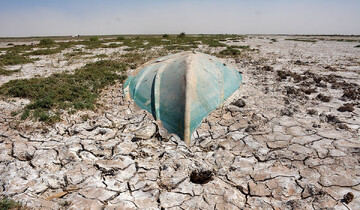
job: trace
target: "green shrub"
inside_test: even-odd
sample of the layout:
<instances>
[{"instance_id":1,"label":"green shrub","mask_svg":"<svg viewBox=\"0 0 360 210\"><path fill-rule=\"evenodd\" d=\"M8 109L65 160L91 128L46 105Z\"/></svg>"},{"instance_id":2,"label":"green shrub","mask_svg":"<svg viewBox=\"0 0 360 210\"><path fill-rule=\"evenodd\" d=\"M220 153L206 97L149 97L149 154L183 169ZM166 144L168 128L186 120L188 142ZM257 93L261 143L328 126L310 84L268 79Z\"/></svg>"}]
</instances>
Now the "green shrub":
<instances>
[{"instance_id":1,"label":"green shrub","mask_svg":"<svg viewBox=\"0 0 360 210\"><path fill-rule=\"evenodd\" d=\"M125 37L123 36L118 36L116 39L120 41L125 39Z\"/></svg>"},{"instance_id":2,"label":"green shrub","mask_svg":"<svg viewBox=\"0 0 360 210\"><path fill-rule=\"evenodd\" d=\"M19 209L22 207L22 204L6 197L5 198L1 198L0 201L0 209L2 210Z\"/></svg>"},{"instance_id":3,"label":"green shrub","mask_svg":"<svg viewBox=\"0 0 360 210\"><path fill-rule=\"evenodd\" d=\"M97 37L91 37L90 40L92 42L98 42L99 40L99 38Z\"/></svg>"},{"instance_id":4,"label":"green shrub","mask_svg":"<svg viewBox=\"0 0 360 210\"><path fill-rule=\"evenodd\" d=\"M59 49L61 50L73 47L81 42L77 41L68 41L66 42L58 42L57 44L59 45Z\"/></svg>"},{"instance_id":5,"label":"green shrub","mask_svg":"<svg viewBox=\"0 0 360 210\"><path fill-rule=\"evenodd\" d=\"M48 49L41 49L30 52L25 55L48 55L53 54L60 53L60 49L56 48L58 49L52 49L46 48Z\"/></svg>"},{"instance_id":6,"label":"green shrub","mask_svg":"<svg viewBox=\"0 0 360 210\"><path fill-rule=\"evenodd\" d=\"M169 38L169 35L167 34L165 34L161 37L165 38Z\"/></svg>"},{"instance_id":7,"label":"green shrub","mask_svg":"<svg viewBox=\"0 0 360 210\"><path fill-rule=\"evenodd\" d=\"M39 45L46 46L50 45L54 45L55 43L55 41L51 39L45 38L47 39L44 39L40 40L40 41Z\"/></svg>"},{"instance_id":8,"label":"green shrub","mask_svg":"<svg viewBox=\"0 0 360 210\"><path fill-rule=\"evenodd\" d=\"M232 56L239 55L241 52L238 50L231 47L227 47L226 49L219 52L219 54L226 56Z\"/></svg>"},{"instance_id":9,"label":"green shrub","mask_svg":"<svg viewBox=\"0 0 360 210\"><path fill-rule=\"evenodd\" d=\"M132 51L136 49L135 47L128 47L130 48L125 48L124 51Z\"/></svg>"},{"instance_id":10,"label":"green shrub","mask_svg":"<svg viewBox=\"0 0 360 210\"><path fill-rule=\"evenodd\" d=\"M186 35L185 32L181 32L178 36L179 38L183 38L187 36Z\"/></svg>"},{"instance_id":11,"label":"green shrub","mask_svg":"<svg viewBox=\"0 0 360 210\"><path fill-rule=\"evenodd\" d=\"M30 109L25 109L22 114L21 116L21 120L24 120L28 118L30 114Z\"/></svg>"},{"instance_id":12,"label":"green shrub","mask_svg":"<svg viewBox=\"0 0 360 210\"><path fill-rule=\"evenodd\" d=\"M112 43L108 45L107 44L106 48L116 48L122 46L121 44ZM104 45L104 47L105 47L105 46Z\"/></svg>"}]
</instances>

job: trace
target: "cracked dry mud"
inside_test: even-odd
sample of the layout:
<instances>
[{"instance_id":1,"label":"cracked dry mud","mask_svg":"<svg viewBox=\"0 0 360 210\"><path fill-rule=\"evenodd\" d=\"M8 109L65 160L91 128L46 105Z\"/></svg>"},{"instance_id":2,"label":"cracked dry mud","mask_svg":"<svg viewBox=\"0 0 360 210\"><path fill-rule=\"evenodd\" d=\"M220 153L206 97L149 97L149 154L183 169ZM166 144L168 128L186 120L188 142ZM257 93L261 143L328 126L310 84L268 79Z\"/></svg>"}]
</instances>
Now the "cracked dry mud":
<instances>
[{"instance_id":1,"label":"cracked dry mud","mask_svg":"<svg viewBox=\"0 0 360 210\"><path fill-rule=\"evenodd\" d=\"M353 43L341 42L328 42L306 43L283 40L270 44L268 40L255 37L244 41L253 47L258 46L260 51L249 59L226 59L225 63L230 63L243 73L244 84L221 108L211 113L194 134L189 147L176 136L167 133L158 126L150 114L134 106L133 102L125 101L121 84L106 88L99 101L104 107L97 112L82 111L70 116L66 115L64 120L49 128L42 128L39 123L26 122L16 127L10 113L22 100L2 101L0 107L0 189L1 195L9 196L32 208L55 209L59 208L74 209L264 209L360 209L360 141L359 137L360 117L359 98L352 99L343 93L351 89L358 90L360 79L359 49L353 49ZM341 112L336 109L349 102L354 110ZM342 198L350 191L354 196L353 201L347 204ZM332 97L328 103L318 99L319 93Z\"/></svg>"}]
</instances>

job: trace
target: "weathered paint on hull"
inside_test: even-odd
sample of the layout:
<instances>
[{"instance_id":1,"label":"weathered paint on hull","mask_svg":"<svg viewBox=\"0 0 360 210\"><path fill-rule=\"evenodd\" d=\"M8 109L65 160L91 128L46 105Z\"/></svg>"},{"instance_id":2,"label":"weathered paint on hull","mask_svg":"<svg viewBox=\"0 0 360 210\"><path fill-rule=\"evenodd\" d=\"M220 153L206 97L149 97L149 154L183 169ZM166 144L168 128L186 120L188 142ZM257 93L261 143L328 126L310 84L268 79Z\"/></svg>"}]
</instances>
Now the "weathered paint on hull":
<instances>
[{"instance_id":1,"label":"weathered paint on hull","mask_svg":"<svg viewBox=\"0 0 360 210\"><path fill-rule=\"evenodd\" d=\"M142 68L137 69L127 80L124 85L124 91L127 98L133 98L137 105L142 108L153 114L156 119L161 121L163 126L171 133L175 133L188 144L190 143L191 134L201 123L204 118L212 111L220 106L234 91L238 89L243 79L236 69L226 66L218 58L198 52L183 52L159 58L148 63Z\"/></svg>"}]
</instances>

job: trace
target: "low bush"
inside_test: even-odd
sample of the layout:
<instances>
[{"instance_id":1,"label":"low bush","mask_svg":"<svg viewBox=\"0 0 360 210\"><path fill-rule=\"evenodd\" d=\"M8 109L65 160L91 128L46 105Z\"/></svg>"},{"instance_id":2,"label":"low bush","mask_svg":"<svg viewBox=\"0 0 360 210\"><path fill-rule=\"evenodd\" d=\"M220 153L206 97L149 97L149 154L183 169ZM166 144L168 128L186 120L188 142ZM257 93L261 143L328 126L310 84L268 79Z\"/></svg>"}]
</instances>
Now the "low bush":
<instances>
[{"instance_id":1,"label":"low bush","mask_svg":"<svg viewBox=\"0 0 360 210\"><path fill-rule=\"evenodd\" d=\"M47 39L44 39L40 40L39 45L45 46L54 45L55 43L55 41L51 39L45 38Z\"/></svg>"},{"instance_id":2,"label":"low bush","mask_svg":"<svg viewBox=\"0 0 360 210\"><path fill-rule=\"evenodd\" d=\"M219 52L220 55L228 56L232 56L239 55L241 52L237 49L235 49L231 47L227 47L226 49Z\"/></svg>"}]
</instances>

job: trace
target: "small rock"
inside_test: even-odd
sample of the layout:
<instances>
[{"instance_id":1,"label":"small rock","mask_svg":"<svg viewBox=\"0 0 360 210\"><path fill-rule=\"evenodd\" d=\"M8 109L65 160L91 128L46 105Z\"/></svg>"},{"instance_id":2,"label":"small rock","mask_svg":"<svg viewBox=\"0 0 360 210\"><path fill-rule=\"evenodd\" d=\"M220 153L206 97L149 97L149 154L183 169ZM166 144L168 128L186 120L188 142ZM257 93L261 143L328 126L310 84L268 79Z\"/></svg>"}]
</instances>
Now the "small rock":
<instances>
[{"instance_id":1,"label":"small rock","mask_svg":"<svg viewBox=\"0 0 360 210\"><path fill-rule=\"evenodd\" d=\"M99 134L104 135L108 132L107 131L106 129L100 129L99 132Z\"/></svg>"},{"instance_id":2,"label":"small rock","mask_svg":"<svg viewBox=\"0 0 360 210\"><path fill-rule=\"evenodd\" d=\"M294 63L294 64L299 65L304 65L308 63L309 62L304 62L300 60L296 60Z\"/></svg>"},{"instance_id":3,"label":"small rock","mask_svg":"<svg viewBox=\"0 0 360 210\"><path fill-rule=\"evenodd\" d=\"M354 194L352 192L348 192L348 193L344 195L343 200L346 204L348 204L353 201L354 197Z\"/></svg>"},{"instance_id":4,"label":"small rock","mask_svg":"<svg viewBox=\"0 0 360 210\"><path fill-rule=\"evenodd\" d=\"M346 125L346 124L342 123L341 123L336 126L340 129L341 129L345 130L350 128Z\"/></svg>"},{"instance_id":5,"label":"small rock","mask_svg":"<svg viewBox=\"0 0 360 210\"><path fill-rule=\"evenodd\" d=\"M292 87L287 86L286 89L286 94L288 95L297 94L298 90Z\"/></svg>"},{"instance_id":6,"label":"small rock","mask_svg":"<svg viewBox=\"0 0 360 210\"><path fill-rule=\"evenodd\" d=\"M284 115L287 116L293 116L293 112L289 109L287 108L283 108L283 110L282 108L280 112L283 117Z\"/></svg>"},{"instance_id":7,"label":"small rock","mask_svg":"<svg viewBox=\"0 0 360 210\"><path fill-rule=\"evenodd\" d=\"M246 104L244 100L243 99L239 99L235 101L231 103L231 104L241 108L244 107L245 107Z\"/></svg>"},{"instance_id":8,"label":"small rock","mask_svg":"<svg viewBox=\"0 0 360 210\"><path fill-rule=\"evenodd\" d=\"M308 111L307 109L307 113L310 115L317 115L318 112L317 111L313 109L309 109Z\"/></svg>"},{"instance_id":9,"label":"small rock","mask_svg":"<svg viewBox=\"0 0 360 210\"><path fill-rule=\"evenodd\" d=\"M265 65L267 66L263 66L261 69L265 71L272 71L275 69L273 67L269 66Z\"/></svg>"},{"instance_id":10,"label":"small rock","mask_svg":"<svg viewBox=\"0 0 360 210\"><path fill-rule=\"evenodd\" d=\"M330 102L331 98L330 96L327 96L320 93L320 94L317 95L316 98L317 99L323 102Z\"/></svg>"},{"instance_id":11,"label":"small rock","mask_svg":"<svg viewBox=\"0 0 360 210\"><path fill-rule=\"evenodd\" d=\"M352 104L347 103L345 104L344 105L339 107L337 110L340 112L350 112L354 111L354 108Z\"/></svg>"},{"instance_id":12,"label":"small rock","mask_svg":"<svg viewBox=\"0 0 360 210\"><path fill-rule=\"evenodd\" d=\"M329 115L326 115L326 119L328 123L332 123L336 124L337 123L341 123L341 121L335 116L331 114L327 114Z\"/></svg>"},{"instance_id":13,"label":"small rock","mask_svg":"<svg viewBox=\"0 0 360 210\"><path fill-rule=\"evenodd\" d=\"M277 77L278 81L279 81L287 79L287 76L291 76L288 74L290 73L281 70L277 71L277 73L278 79Z\"/></svg>"},{"instance_id":14,"label":"small rock","mask_svg":"<svg viewBox=\"0 0 360 210\"><path fill-rule=\"evenodd\" d=\"M257 130L258 126L256 125L249 125L245 130L245 132L253 132Z\"/></svg>"},{"instance_id":15,"label":"small rock","mask_svg":"<svg viewBox=\"0 0 360 210\"><path fill-rule=\"evenodd\" d=\"M192 183L199 184L203 184L207 183L212 180L213 173L212 172L208 170L203 170L205 171L193 171L190 176L190 180Z\"/></svg>"},{"instance_id":16,"label":"small rock","mask_svg":"<svg viewBox=\"0 0 360 210\"><path fill-rule=\"evenodd\" d=\"M312 88L301 88L301 91L305 93L307 95L309 95L313 93L316 93L316 90Z\"/></svg>"}]
</instances>

